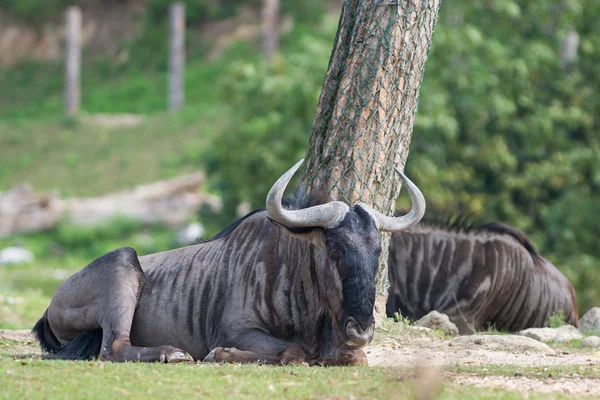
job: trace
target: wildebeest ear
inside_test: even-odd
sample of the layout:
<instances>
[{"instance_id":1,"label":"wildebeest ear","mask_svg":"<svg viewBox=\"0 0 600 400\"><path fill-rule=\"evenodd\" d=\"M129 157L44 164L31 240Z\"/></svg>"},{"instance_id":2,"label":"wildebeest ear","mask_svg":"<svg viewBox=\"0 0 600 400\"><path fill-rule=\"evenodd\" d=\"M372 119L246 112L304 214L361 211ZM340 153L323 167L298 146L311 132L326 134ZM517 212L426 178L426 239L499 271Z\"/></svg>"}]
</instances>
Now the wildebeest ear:
<instances>
[{"instance_id":1,"label":"wildebeest ear","mask_svg":"<svg viewBox=\"0 0 600 400\"><path fill-rule=\"evenodd\" d=\"M324 233L324 229L321 227L291 227L281 224L269 217L267 217L271 222L279 228L297 238L308 241L320 248L325 249Z\"/></svg>"}]
</instances>

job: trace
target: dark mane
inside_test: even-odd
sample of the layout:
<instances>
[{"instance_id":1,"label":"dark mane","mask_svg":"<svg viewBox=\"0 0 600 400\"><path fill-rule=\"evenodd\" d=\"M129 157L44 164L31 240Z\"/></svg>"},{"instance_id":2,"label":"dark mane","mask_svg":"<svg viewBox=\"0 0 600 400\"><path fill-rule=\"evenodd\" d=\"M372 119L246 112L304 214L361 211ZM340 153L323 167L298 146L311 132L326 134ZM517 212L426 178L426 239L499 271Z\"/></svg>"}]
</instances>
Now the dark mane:
<instances>
[{"instance_id":1,"label":"dark mane","mask_svg":"<svg viewBox=\"0 0 600 400\"><path fill-rule=\"evenodd\" d=\"M525 235L525 234L515 228L506 225L498 222L491 222L480 225L477 229L484 230L489 232L508 235L512 237L524 247L530 253L532 257L537 258L540 256L531 242Z\"/></svg>"},{"instance_id":2,"label":"dark mane","mask_svg":"<svg viewBox=\"0 0 600 400\"><path fill-rule=\"evenodd\" d=\"M326 192L318 191L314 192L309 195L306 194L306 187L303 185L299 185L296 190L294 194L285 197L282 202L284 208L292 210L298 210L318 205L325 204L333 200Z\"/></svg>"},{"instance_id":3,"label":"dark mane","mask_svg":"<svg viewBox=\"0 0 600 400\"><path fill-rule=\"evenodd\" d=\"M540 257L531 241L526 236L526 235L517 229L499 222L481 222L474 216L469 214L463 215L457 215L449 216L435 210L433 211L428 211L419 224L452 232L462 232L466 233L473 232L484 232L510 236L523 246L534 259L539 259ZM404 215L400 211L397 215Z\"/></svg>"},{"instance_id":4,"label":"dark mane","mask_svg":"<svg viewBox=\"0 0 600 400\"><path fill-rule=\"evenodd\" d=\"M430 211L428 210L420 223L427 226L440 228L448 231L459 232L469 232L478 229L481 224L477 217L471 214L448 215L435 210Z\"/></svg>"},{"instance_id":5,"label":"dark mane","mask_svg":"<svg viewBox=\"0 0 600 400\"><path fill-rule=\"evenodd\" d=\"M229 235L245 220L253 215L257 213L266 210L264 209L256 209L243 217L237 220L214 236L213 238L206 240L198 239L195 244L200 243L204 243L214 241Z\"/></svg>"}]
</instances>

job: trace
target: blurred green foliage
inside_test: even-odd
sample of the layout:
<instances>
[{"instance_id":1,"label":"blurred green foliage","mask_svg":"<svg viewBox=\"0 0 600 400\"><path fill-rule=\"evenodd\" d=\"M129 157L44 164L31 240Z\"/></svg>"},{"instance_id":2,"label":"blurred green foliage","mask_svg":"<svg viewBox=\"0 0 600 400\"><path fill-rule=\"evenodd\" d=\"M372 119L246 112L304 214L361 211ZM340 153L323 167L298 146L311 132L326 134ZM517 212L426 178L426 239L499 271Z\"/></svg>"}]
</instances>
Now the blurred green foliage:
<instances>
[{"instance_id":1,"label":"blurred green foliage","mask_svg":"<svg viewBox=\"0 0 600 400\"><path fill-rule=\"evenodd\" d=\"M213 186L222 193L225 211L231 215L240 202L249 201L253 207L264 207L264 198L272 184L287 167L304 156L326 65L331 46L330 41L336 30L336 21L326 17L313 33L303 35L299 41L297 50L278 57L270 63L264 61L254 62L239 61L232 64L228 74L224 75L218 85L221 101L235 110L230 117L230 125L227 130L216 136L205 152L204 161Z\"/></svg>"}]
</instances>

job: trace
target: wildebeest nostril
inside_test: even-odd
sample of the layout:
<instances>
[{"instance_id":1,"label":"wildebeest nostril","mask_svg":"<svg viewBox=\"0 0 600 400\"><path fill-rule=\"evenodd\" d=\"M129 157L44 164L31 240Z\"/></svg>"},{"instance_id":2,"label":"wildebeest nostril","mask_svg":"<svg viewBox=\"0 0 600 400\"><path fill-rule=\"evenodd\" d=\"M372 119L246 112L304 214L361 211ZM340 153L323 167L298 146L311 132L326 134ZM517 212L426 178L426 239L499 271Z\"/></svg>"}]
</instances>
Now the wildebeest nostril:
<instances>
[{"instance_id":1,"label":"wildebeest nostril","mask_svg":"<svg viewBox=\"0 0 600 400\"><path fill-rule=\"evenodd\" d=\"M347 337L353 345L363 346L370 342L373 336L374 330L374 321L369 325L365 329L355 318L349 317L345 325L345 332Z\"/></svg>"}]
</instances>

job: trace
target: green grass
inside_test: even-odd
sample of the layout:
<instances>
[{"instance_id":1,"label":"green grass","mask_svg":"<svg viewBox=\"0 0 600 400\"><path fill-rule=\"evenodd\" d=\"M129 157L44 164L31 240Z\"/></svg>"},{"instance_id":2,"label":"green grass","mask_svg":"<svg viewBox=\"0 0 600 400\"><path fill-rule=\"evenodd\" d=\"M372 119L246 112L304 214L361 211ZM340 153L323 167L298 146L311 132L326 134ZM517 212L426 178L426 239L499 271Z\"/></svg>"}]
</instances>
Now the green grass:
<instances>
[{"instance_id":1,"label":"green grass","mask_svg":"<svg viewBox=\"0 0 600 400\"><path fill-rule=\"evenodd\" d=\"M82 67L81 98L81 111L91 113L124 113L153 114L167 110L167 88L168 78L166 66L151 59L146 63L140 60L115 68L110 61L96 57L85 63ZM38 63L31 62L8 68L0 66L0 93L9 94L0 98L0 120L15 122L32 119L39 120L51 120L62 116L64 112L63 98L64 78L64 70L62 64ZM202 114L205 106L214 105L218 100L218 93L215 89L220 79L225 79L229 72L228 67L231 63L241 59L250 62L257 60L259 55L250 44L241 42L234 44L216 59L205 62L201 56L192 54L186 63L185 78L185 92L186 104L194 106L197 114Z\"/></svg>"},{"instance_id":2,"label":"green grass","mask_svg":"<svg viewBox=\"0 0 600 400\"><path fill-rule=\"evenodd\" d=\"M0 123L0 190L6 190L21 182L30 182L36 191L59 190L63 196L91 196L124 189L130 189L135 185L177 176L200 168L200 158L208 140L215 131L204 128L208 125L217 130L223 123L216 109L204 109L202 119L185 118L192 110L186 110L184 115L160 115L149 117L139 126L133 127L110 128L95 126L82 122L69 124L58 120L42 122Z\"/></svg>"},{"instance_id":3,"label":"green grass","mask_svg":"<svg viewBox=\"0 0 600 400\"><path fill-rule=\"evenodd\" d=\"M549 327L554 328L558 328L567 324L565 321L565 317L563 311L559 310L556 314L552 315L549 320Z\"/></svg>"},{"instance_id":4,"label":"green grass","mask_svg":"<svg viewBox=\"0 0 600 400\"><path fill-rule=\"evenodd\" d=\"M32 353L37 353L36 344L0 338L0 399L24 398L28 399L49 398L55 399L70 398L110 398L123 397L132 398L165 397L178 399L194 397L219 399L223 398L350 399L366 399L417 398L434 383L415 379L415 373L407 367L389 368L359 367L355 368L279 367L248 365L181 364L177 365L87 362L43 361ZM521 399L520 393L501 390L473 388L456 384L446 379L433 393L435 399ZM539 395L529 394L530 399L562 399L567 397L563 395ZM505 374L501 371L490 369L487 375ZM471 370L462 372L472 374Z\"/></svg>"},{"instance_id":5,"label":"green grass","mask_svg":"<svg viewBox=\"0 0 600 400\"><path fill-rule=\"evenodd\" d=\"M330 368L325 375L319 368L283 368L260 366L167 365L147 364L121 364L76 362L34 361L11 365L13 373L4 377L7 389L0 398L10 398L17 393L27 398L112 398L122 396L130 398L164 397L171 398L186 398L193 397L222 399L230 397L241 398L306 398L316 395L320 397L334 397L341 394L346 398L389 398L394 395L408 395L410 388L405 382L399 382L393 375L366 368L356 369Z\"/></svg>"},{"instance_id":6,"label":"green grass","mask_svg":"<svg viewBox=\"0 0 600 400\"><path fill-rule=\"evenodd\" d=\"M39 290L12 291L8 290L0 289L0 329L30 329L41 316L50 303L50 297L46 296Z\"/></svg>"}]
</instances>

